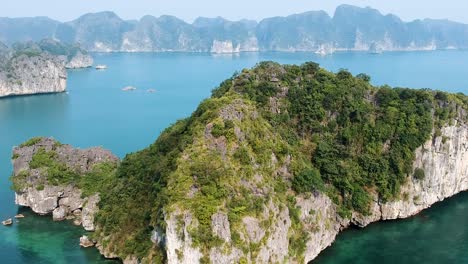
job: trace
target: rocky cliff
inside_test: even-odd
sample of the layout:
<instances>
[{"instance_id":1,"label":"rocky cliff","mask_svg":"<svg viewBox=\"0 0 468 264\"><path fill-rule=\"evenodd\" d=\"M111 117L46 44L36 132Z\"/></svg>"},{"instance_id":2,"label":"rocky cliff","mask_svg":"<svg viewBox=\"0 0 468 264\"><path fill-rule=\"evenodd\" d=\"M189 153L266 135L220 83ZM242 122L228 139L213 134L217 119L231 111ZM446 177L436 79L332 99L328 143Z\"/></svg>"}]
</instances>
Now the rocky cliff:
<instances>
[{"instance_id":1,"label":"rocky cliff","mask_svg":"<svg viewBox=\"0 0 468 264\"><path fill-rule=\"evenodd\" d=\"M3 44L0 44L0 97L5 96L63 92L66 88L67 74L66 69L86 68L93 66L93 58L85 51L76 45L68 45L48 38L37 43L29 42L16 43L10 48Z\"/></svg>"},{"instance_id":2,"label":"rocky cliff","mask_svg":"<svg viewBox=\"0 0 468 264\"><path fill-rule=\"evenodd\" d=\"M325 55L322 49L342 51L403 51L468 48L468 25L445 20L434 20L428 19L405 22L393 14L384 15L372 8L363 8L347 5L340 5L332 16L323 11L314 11L282 17L266 18L259 22L246 20L232 21L221 18L198 18L191 24L172 16L163 16L159 17L145 16L139 20L125 21L112 12L103 12L84 15L73 21L62 23L45 18L0 18L0 40L9 44L19 41L31 40L38 41L44 38L52 38L67 43L81 43L86 50L101 52L159 52L182 51L195 52L234 53L241 51L297 51L318 52Z\"/></svg>"},{"instance_id":3,"label":"rocky cliff","mask_svg":"<svg viewBox=\"0 0 468 264\"><path fill-rule=\"evenodd\" d=\"M309 198L300 197L297 204L301 209L301 221L312 222L314 226L319 228L308 232L310 238L307 243L305 262L312 260L324 249L332 244L337 234L350 225L364 227L373 222L387 220L406 218L414 215L438 202L468 189L468 124L463 121L458 121L452 126L443 127L441 136L435 136L429 140L422 146L417 149L415 160L413 164L414 169L423 169L425 175L423 179L417 179L411 176L401 188L400 196L394 201L382 202L376 197L371 206L371 214L366 216L356 214L350 219L344 219L338 215L336 207L330 199L323 194L319 194Z\"/></svg>"},{"instance_id":4,"label":"rocky cliff","mask_svg":"<svg viewBox=\"0 0 468 264\"><path fill-rule=\"evenodd\" d=\"M6 96L45 93L65 92L66 86L67 74L61 60L54 56L42 53L17 52L7 57L8 59L4 61L3 67L0 70L0 97Z\"/></svg>"},{"instance_id":5,"label":"rocky cliff","mask_svg":"<svg viewBox=\"0 0 468 264\"><path fill-rule=\"evenodd\" d=\"M17 192L17 202L29 206L38 213L52 213L57 220L65 217L78 208L89 229L95 229L96 246L104 256L121 258L127 263L307 263L333 242L340 231L351 226L363 227L376 221L409 217L439 201L468 189L468 96L437 91L382 87L372 87L366 74L354 76L344 70L334 74L323 69L313 62L298 66L264 62L251 69L246 69L221 84L209 99L205 100L189 118L179 121L164 131L156 141L147 148L127 155L118 166L86 165L97 161L86 154L44 139L28 142L14 151L15 167L13 186ZM116 160L107 152L96 160ZM80 191L84 201L75 199ZM96 217L92 216L98 206Z\"/></svg>"}]
</instances>

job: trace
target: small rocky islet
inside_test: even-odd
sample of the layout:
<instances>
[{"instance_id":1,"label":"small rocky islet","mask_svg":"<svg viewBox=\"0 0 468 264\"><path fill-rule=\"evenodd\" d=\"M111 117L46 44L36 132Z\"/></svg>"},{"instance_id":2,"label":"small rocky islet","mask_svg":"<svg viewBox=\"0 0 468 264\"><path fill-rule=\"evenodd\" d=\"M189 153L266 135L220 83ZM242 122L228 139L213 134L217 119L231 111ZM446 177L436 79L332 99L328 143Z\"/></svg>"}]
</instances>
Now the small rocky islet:
<instances>
[{"instance_id":1,"label":"small rocky islet","mask_svg":"<svg viewBox=\"0 0 468 264\"><path fill-rule=\"evenodd\" d=\"M332 74L313 63L296 66L264 62L251 69L246 69L221 84L209 99L203 101L191 116L172 125L148 148L129 154L121 160L102 148L80 150L48 138L33 138L13 150L14 172L12 178L17 204L29 207L38 214L50 214L57 220L73 218L92 233L80 239L81 246L96 246L105 257L122 259L126 263L267 263L274 262L307 263L333 242L337 234L350 226L363 227L376 221L409 217L439 201L468 189L468 115L468 98L461 94L453 94L437 91L372 86L366 74L354 76L344 70Z\"/></svg>"}]
</instances>

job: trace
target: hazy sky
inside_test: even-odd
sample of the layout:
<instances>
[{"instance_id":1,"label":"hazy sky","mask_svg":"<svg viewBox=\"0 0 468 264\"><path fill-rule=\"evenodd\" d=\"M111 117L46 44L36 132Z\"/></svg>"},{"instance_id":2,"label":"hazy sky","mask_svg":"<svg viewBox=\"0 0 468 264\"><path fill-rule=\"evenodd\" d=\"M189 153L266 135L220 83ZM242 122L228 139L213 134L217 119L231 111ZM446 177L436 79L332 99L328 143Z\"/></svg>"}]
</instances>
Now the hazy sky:
<instances>
[{"instance_id":1,"label":"hazy sky","mask_svg":"<svg viewBox=\"0 0 468 264\"><path fill-rule=\"evenodd\" d=\"M464 0L339 0L230 0L226 1L218 0L1 0L0 16L7 17L42 16L47 16L62 21L69 21L85 13L109 10L115 12L124 19L136 19L148 14L156 16L165 14L177 16L185 20L190 21L199 16L205 16L209 17L220 16L234 20L246 18L259 20L266 17L281 16L313 10L324 10L332 15L337 5L345 3L363 7L368 6L378 9L385 14L393 13L399 16L404 20L412 20L418 18L447 18L451 20L468 23L468 3Z\"/></svg>"}]
</instances>

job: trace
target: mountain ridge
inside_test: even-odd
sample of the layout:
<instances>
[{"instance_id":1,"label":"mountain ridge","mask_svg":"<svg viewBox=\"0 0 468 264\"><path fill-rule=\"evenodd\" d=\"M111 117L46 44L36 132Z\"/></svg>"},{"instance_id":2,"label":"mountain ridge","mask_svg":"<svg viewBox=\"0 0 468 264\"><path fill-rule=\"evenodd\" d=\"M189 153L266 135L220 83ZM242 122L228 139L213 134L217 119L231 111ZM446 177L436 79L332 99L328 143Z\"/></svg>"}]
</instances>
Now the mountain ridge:
<instances>
[{"instance_id":1,"label":"mountain ridge","mask_svg":"<svg viewBox=\"0 0 468 264\"><path fill-rule=\"evenodd\" d=\"M86 50L98 52L167 52L171 51L192 52L232 53L247 51L303 51L327 54L337 51L371 51L371 47L384 51L403 51L449 49L468 49L468 25L444 19L418 19L406 22L393 14L383 14L377 10L369 7L363 8L350 5L339 5L332 16L324 11L311 11L284 16L269 17L258 21L243 19L235 22L221 17L210 18L200 17L190 23L174 16L164 15L157 17L148 14L137 20L124 20L112 11L107 11L85 14L74 20L63 23L46 17L24 18L0 18L0 41L9 44L20 41L38 41L45 38L51 38L69 43L80 43Z\"/></svg>"}]
</instances>

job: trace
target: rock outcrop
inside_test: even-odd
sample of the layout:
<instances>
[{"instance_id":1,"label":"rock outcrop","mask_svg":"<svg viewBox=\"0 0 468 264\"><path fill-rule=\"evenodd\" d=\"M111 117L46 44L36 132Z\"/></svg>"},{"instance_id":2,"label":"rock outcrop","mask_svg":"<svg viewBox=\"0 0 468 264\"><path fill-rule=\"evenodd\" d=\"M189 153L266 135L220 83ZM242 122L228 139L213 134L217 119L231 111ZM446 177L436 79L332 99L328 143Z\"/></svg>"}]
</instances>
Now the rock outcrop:
<instances>
[{"instance_id":1,"label":"rock outcrop","mask_svg":"<svg viewBox=\"0 0 468 264\"><path fill-rule=\"evenodd\" d=\"M106 162L117 163L119 159L108 151L101 148L92 148L83 150L74 148L69 145L63 145L50 138L35 138L25 145L17 147L13 150L14 156L13 164L14 170L12 179L15 187L15 203L21 206L30 207L33 212L43 215L52 214L54 220L59 221L66 219L75 219L75 223L82 225L85 230L90 231L95 230L94 217L98 210L99 194L84 196L82 191L75 181L68 183L61 183L51 182L47 164L43 164L39 167L35 166L29 166L34 159L40 159L36 156L39 153L45 153L53 155L53 159L62 164L75 173L79 175L84 175L92 171L95 165ZM67 170L61 173L69 173Z\"/></svg>"},{"instance_id":2,"label":"rock outcrop","mask_svg":"<svg viewBox=\"0 0 468 264\"><path fill-rule=\"evenodd\" d=\"M88 247L93 247L95 244L96 243L89 238L90 237L83 235L85 236L80 237L80 246L83 247L87 248Z\"/></svg>"}]
</instances>

